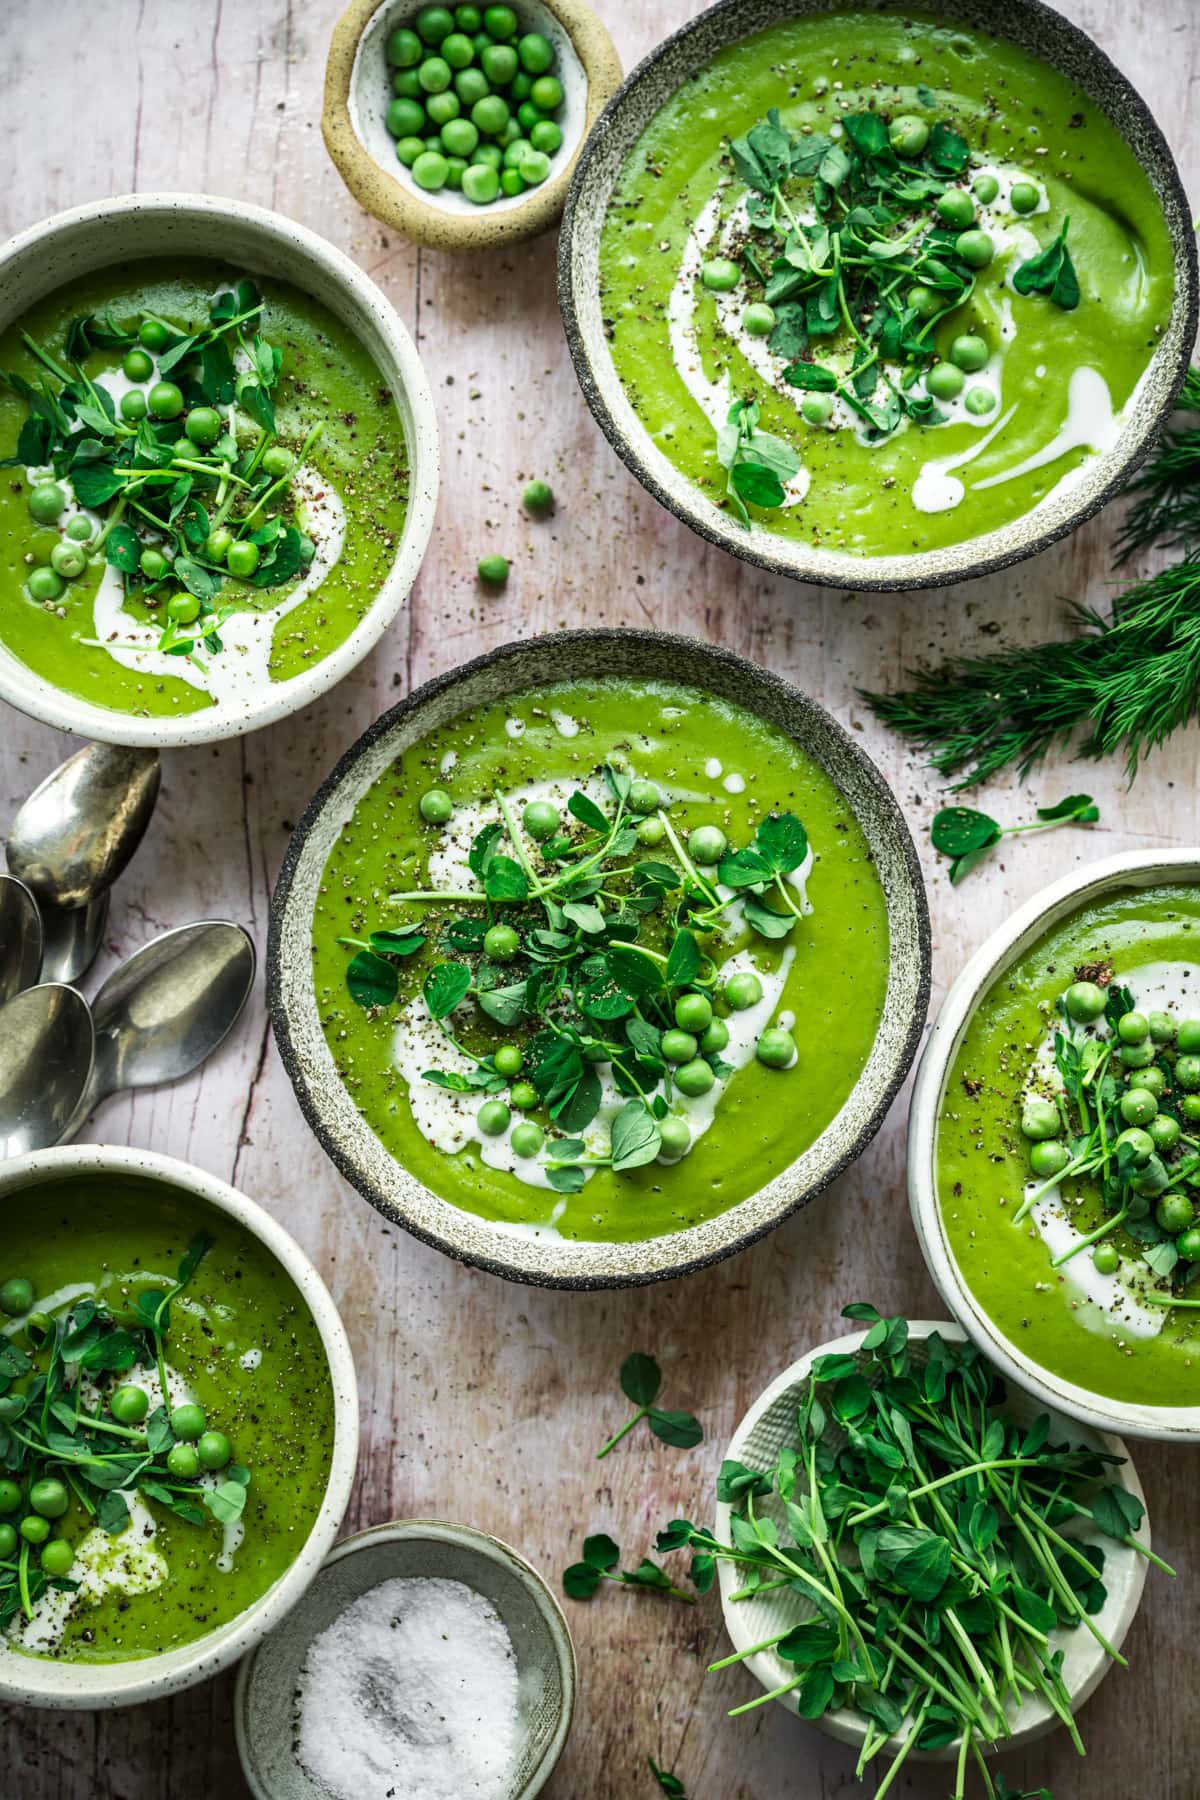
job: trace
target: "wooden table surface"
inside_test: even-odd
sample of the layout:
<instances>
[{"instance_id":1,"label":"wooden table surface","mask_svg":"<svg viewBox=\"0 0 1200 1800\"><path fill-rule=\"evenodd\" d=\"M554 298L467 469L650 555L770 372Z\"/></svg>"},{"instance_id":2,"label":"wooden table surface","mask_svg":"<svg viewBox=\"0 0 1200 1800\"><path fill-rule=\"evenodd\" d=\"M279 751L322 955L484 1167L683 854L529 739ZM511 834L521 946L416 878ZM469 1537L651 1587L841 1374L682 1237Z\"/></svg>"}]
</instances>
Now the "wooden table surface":
<instances>
[{"instance_id":1,"label":"wooden table surface","mask_svg":"<svg viewBox=\"0 0 1200 1800\"><path fill-rule=\"evenodd\" d=\"M339 0L2 0L0 26L9 174L0 195L4 234L77 202L138 189L199 190L269 205L326 235L375 277L416 338L432 381L442 429L444 481L435 536L410 604L373 657L303 715L245 739L169 755L153 829L115 896L102 972L157 931L205 915L240 919L265 948L268 897L293 823L333 761L376 716L416 684L498 643L565 625L652 625L717 641L786 675L859 733L904 804L925 859L933 919L935 1006L971 950L1037 888L1090 859L1121 850L1200 841L1196 732L1178 736L1130 796L1115 765L1075 770L1065 759L1031 784L993 783L985 803L1004 820L1030 816L1033 803L1084 785L1102 802L1101 824L1015 841L956 891L926 841L937 785L863 710L855 687L890 685L914 659L1048 633L1063 595L1103 600L1113 531L1111 511L1044 555L994 579L896 598L818 590L768 576L708 546L644 495L602 438L576 389L554 300L554 234L506 255L461 260L414 249L358 210L325 155L318 124L324 57ZM434 1515L486 1527L517 1545L554 1583L588 1531L607 1529L636 1560L670 1516L707 1517L722 1445L751 1398L806 1347L837 1332L839 1308L854 1298L928 1317L940 1312L909 1225L904 1187L905 1093L865 1156L814 1205L750 1251L688 1280L625 1293L556 1294L524 1289L458 1266L385 1224L335 1173L301 1120L257 994L235 1037L206 1069L177 1087L109 1103L85 1136L189 1158L255 1196L303 1243L329 1283L353 1341L361 1390L363 1445L347 1530L395 1518ZM567 1601L582 1683L573 1731L549 1800L653 1800L647 1753L680 1775L694 1800L833 1800L859 1793L850 1753L773 1706L733 1721L724 1712L756 1691L745 1674L704 1675L723 1640L715 1595L693 1610L648 1594L607 1590L588 1606ZM1194 1635L1200 1543L1200 1450L1144 1446L1137 1451L1159 1549L1183 1571L1174 1588L1153 1571L1128 1646L1130 1671L1114 1671L1082 1717L1090 1757L1081 1766L1063 1734L999 1765L1013 1783L1047 1783L1058 1799L1195 1800L1200 1791ZM6 1711L0 1770L2 1800L203 1800L244 1794L231 1726L232 1676L170 1700L115 1714ZM1065 7L1123 67L1155 108L1194 195L1200 195L1200 35L1193 0L1067 0ZM707 1442L687 1454L639 1436L597 1466L591 1452L623 1419L616 1369L633 1347L654 1352L668 1372L670 1400L702 1414ZM0 707L0 823L73 745L62 735ZM687 0L598 0L626 67L698 8ZM501 597L483 597L472 575L477 557L498 548L513 557L513 576ZM551 523L530 524L519 504L524 479L550 478L559 506ZM892 1792L932 1800L948 1792L944 1770L912 1767Z\"/></svg>"}]
</instances>

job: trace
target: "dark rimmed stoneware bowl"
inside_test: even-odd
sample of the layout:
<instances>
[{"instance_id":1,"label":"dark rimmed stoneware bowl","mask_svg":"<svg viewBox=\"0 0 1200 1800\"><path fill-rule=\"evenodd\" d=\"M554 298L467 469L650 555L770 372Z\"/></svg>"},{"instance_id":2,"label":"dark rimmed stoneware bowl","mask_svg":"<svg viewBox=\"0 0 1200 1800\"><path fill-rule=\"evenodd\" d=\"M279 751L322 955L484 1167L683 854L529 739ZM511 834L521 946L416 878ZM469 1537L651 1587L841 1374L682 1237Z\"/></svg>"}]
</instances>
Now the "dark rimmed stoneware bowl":
<instances>
[{"instance_id":1,"label":"dark rimmed stoneware bowl","mask_svg":"<svg viewBox=\"0 0 1200 1800\"><path fill-rule=\"evenodd\" d=\"M885 779L848 734L820 705L780 678L715 646L655 632L600 630L560 633L505 646L428 683L378 720L344 756L312 800L293 837L273 896L267 962L268 997L276 1038L302 1110L332 1161L384 1217L464 1262L535 1285L586 1288L632 1285L676 1276L710 1264L752 1243L814 1197L861 1153L879 1127L913 1060L926 1016L930 983L930 932L923 880L909 829ZM738 704L784 731L821 767L846 798L867 839L884 890L891 938L890 972L882 1019L870 1057L846 1103L818 1140L766 1186L728 1211L686 1231L628 1243L584 1242L517 1235L442 1200L415 1178L382 1146L338 1077L321 1025L312 974L312 923L319 886L334 843L362 796L404 749L462 714L554 681L614 677L661 679L691 685Z\"/></svg>"},{"instance_id":2,"label":"dark rimmed stoneware bowl","mask_svg":"<svg viewBox=\"0 0 1200 1800\"><path fill-rule=\"evenodd\" d=\"M780 21L848 10L852 0L720 0L667 39L634 69L605 109L580 155L565 205L559 247L559 298L568 342L584 396L611 445L652 495L699 534L752 564L804 581L858 590L897 591L952 583L1010 566L1065 536L1117 495L1148 451L1175 403L1194 347L1198 320L1197 252L1190 207L1169 145L1145 102L1111 60L1081 29L1038 0L934 0L924 11L1003 37L1066 75L1105 113L1130 144L1148 175L1164 213L1175 250L1177 284L1172 313L1115 446L1086 464L1080 479L1008 526L953 546L903 556L861 557L790 542L757 523L748 532L673 466L641 423L614 368L605 334L599 280L599 250L602 227L620 171L642 132L677 89L724 48ZM895 11L894 0L853 0L853 10Z\"/></svg>"}]
</instances>

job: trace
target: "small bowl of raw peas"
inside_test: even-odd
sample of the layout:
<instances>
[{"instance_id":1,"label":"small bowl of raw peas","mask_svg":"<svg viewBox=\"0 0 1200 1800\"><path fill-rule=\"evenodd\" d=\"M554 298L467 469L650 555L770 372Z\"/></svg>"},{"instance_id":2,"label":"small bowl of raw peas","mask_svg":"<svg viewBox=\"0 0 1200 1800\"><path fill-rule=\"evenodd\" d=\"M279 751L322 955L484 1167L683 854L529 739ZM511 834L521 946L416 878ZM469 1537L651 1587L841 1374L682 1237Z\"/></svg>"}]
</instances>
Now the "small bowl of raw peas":
<instances>
[{"instance_id":1,"label":"small bowl of raw peas","mask_svg":"<svg viewBox=\"0 0 1200 1800\"><path fill-rule=\"evenodd\" d=\"M608 32L584 0L518 0L513 4L422 5L410 0L353 0L334 29L327 65L322 128L327 148L345 183L367 211L414 241L444 250L471 251L530 238L551 227L560 217L576 156L595 120L621 81L620 65Z\"/></svg>"}]
</instances>

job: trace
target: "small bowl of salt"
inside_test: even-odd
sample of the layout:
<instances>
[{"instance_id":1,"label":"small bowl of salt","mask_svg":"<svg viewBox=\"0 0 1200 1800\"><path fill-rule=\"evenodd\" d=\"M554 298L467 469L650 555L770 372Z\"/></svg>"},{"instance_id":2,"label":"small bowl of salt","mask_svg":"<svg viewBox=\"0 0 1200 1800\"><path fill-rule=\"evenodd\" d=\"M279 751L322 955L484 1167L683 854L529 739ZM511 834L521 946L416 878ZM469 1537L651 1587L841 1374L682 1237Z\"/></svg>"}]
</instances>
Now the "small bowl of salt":
<instances>
[{"instance_id":1,"label":"small bowl of salt","mask_svg":"<svg viewBox=\"0 0 1200 1800\"><path fill-rule=\"evenodd\" d=\"M575 1657L565 1617L542 1577L509 1546L474 1528L433 1521L405 1521L368 1529L337 1544L298 1605L240 1666L235 1703L236 1736L245 1776L256 1800L376 1800L420 1795L422 1800L532 1800L550 1777L570 1730L576 1687Z\"/></svg>"}]
</instances>

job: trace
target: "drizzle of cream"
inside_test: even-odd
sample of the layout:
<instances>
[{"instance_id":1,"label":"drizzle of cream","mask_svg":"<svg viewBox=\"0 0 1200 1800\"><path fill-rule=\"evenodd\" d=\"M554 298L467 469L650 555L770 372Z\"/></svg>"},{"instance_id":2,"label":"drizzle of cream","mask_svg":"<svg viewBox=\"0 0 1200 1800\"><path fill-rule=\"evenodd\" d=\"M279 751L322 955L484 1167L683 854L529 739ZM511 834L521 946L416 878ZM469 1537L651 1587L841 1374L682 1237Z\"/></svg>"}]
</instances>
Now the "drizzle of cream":
<instances>
[{"instance_id":1,"label":"drizzle of cream","mask_svg":"<svg viewBox=\"0 0 1200 1800\"><path fill-rule=\"evenodd\" d=\"M722 784L726 792L735 795L742 793L746 785L744 777L736 772L732 772L724 777Z\"/></svg>"},{"instance_id":2,"label":"drizzle of cream","mask_svg":"<svg viewBox=\"0 0 1200 1800\"><path fill-rule=\"evenodd\" d=\"M711 758L705 764L704 774L711 780L717 780L722 774L723 770L723 766L719 759Z\"/></svg>"},{"instance_id":3,"label":"drizzle of cream","mask_svg":"<svg viewBox=\"0 0 1200 1800\"><path fill-rule=\"evenodd\" d=\"M575 737L580 729L578 721L568 714L558 709L551 709L551 718L556 730L561 737L568 739Z\"/></svg>"},{"instance_id":4,"label":"drizzle of cream","mask_svg":"<svg viewBox=\"0 0 1200 1800\"><path fill-rule=\"evenodd\" d=\"M1016 409L1014 405L1001 416L987 433L964 451L948 457L928 461L921 466L912 489L912 501L918 511L929 514L950 510L960 504L965 494L965 484L952 472L969 463L982 452L1011 418Z\"/></svg>"},{"instance_id":5,"label":"drizzle of cream","mask_svg":"<svg viewBox=\"0 0 1200 1800\"><path fill-rule=\"evenodd\" d=\"M1108 386L1100 372L1084 365L1072 371L1068 386L1068 404L1066 417L1055 436L1044 446L1011 468L972 484L976 491L988 489L1030 473L1057 460L1073 450L1083 448L1098 452L1110 451L1120 434L1120 415L1114 411Z\"/></svg>"},{"instance_id":6,"label":"drizzle of cream","mask_svg":"<svg viewBox=\"0 0 1200 1800\"><path fill-rule=\"evenodd\" d=\"M32 1618L24 1619L20 1614L8 1633L25 1650L46 1655L61 1643L69 1619L77 1608L99 1605L109 1594L136 1595L150 1592L162 1585L169 1573L165 1558L153 1547L157 1529L155 1518L135 1490L122 1490L130 1510L130 1522L123 1532L114 1537L98 1526L90 1528L78 1542L67 1578L80 1584L76 1593L49 1588L34 1605Z\"/></svg>"}]
</instances>

